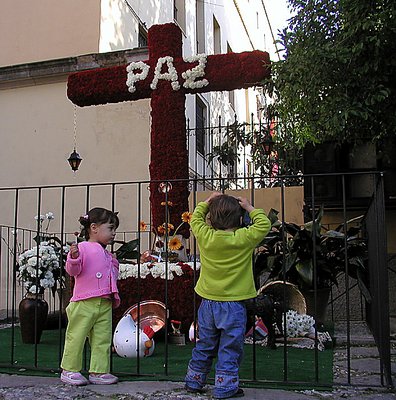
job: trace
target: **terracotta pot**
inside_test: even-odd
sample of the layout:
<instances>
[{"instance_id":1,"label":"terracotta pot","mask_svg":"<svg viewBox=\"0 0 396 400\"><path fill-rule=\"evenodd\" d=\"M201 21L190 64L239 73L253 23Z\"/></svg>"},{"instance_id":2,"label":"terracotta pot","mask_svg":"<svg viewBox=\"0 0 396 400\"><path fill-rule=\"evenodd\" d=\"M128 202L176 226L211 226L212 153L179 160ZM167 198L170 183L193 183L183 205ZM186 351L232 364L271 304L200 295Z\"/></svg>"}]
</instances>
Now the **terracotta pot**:
<instances>
[{"instance_id":1,"label":"terracotta pot","mask_svg":"<svg viewBox=\"0 0 396 400\"><path fill-rule=\"evenodd\" d=\"M48 314L48 303L43 299L43 295L39 295L29 294L23 299L22 299L19 305L19 314L20 326L22 338L22 342L26 344L36 344L40 343L41 336Z\"/></svg>"}]
</instances>

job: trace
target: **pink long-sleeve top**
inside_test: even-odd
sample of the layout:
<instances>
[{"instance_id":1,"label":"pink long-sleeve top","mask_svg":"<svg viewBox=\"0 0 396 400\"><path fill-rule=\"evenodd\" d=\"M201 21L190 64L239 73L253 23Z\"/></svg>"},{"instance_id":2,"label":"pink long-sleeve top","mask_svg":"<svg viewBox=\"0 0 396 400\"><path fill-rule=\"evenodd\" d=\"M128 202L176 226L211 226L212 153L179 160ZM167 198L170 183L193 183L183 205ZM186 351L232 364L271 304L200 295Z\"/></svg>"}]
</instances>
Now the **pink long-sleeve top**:
<instances>
[{"instance_id":1,"label":"pink long-sleeve top","mask_svg":"<svg viewBox=\"0 0 396 400\"><path fill-rule=\"evenodd\" d=\"M117 286L118 272L119 263L100 243L84 241L78 244L79 252L79 258L72 259L69 252L66 263L66 270L69 275L75 277L75 283L72 297L69 301L78 301L95 297L111 297L113 302L113 308L117 308L120 304L120 299Z\"/></svg>"}]
</instances>

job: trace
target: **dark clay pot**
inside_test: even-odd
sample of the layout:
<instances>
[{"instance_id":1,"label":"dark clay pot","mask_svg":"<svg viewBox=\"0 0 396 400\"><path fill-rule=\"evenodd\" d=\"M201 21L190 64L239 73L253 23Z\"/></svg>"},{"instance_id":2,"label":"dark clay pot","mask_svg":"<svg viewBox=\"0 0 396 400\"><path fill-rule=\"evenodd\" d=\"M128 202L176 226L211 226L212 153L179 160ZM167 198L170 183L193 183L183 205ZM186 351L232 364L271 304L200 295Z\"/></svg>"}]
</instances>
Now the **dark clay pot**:
<instances>
[{"instance_id":1,"label":"dark clay pot","mask_svg":"<svg viewBox=\"0 0 396 400\"><path fill-rule=\"evenodd\" d=\"M41 335L47 319L48 311L48 303L43 298L34 296L28 296L21 300L19 307L19 314L20 326L22 338L22 342L26 344L36 344L40 343Z\"/></svg>"}]
</instances>

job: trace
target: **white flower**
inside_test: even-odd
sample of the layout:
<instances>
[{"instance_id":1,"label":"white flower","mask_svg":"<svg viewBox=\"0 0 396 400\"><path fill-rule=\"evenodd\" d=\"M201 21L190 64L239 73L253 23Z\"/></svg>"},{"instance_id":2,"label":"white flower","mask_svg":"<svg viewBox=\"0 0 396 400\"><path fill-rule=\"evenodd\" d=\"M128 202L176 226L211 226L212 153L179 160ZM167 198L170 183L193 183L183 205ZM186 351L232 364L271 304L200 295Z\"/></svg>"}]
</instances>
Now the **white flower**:
<instances>
[{"instance_id":1,"label":"white flower","mask_svg":"<svg viewBox=\"0 0 396 400\"><path fill-rule=\"evenodd\" d=\"M152 82L150 85L151 89L156 90L159 79L167 80L172 82L171 85L173 90L175 91L180 89L180 85L178 81L178 75L176 70L173 64L173 57L169 56L165 56L167 57L162 57L158 58L154 73L154 77ZM166 63L167 64L168 72L161 73L162 66Z\"/></svg>"},{"instance_id":2,"label":"white flower","mask_svg":"<svg viewBox=\"0 0 396 400\"><path fill-rule=\"evenodd\" d=\"M28 260L28 265L32 266L36 266L37 264L37 257L30 257Z\"/></svg>"},{"instance_id":3,"label":"white flower","mask_svg":"<svg viewBox=\"0 0 396 400\"><path fill-rule=\"evenodd\" d=\"M143 80L147 77L149 70L150 66L143 62L144 61L139 61L137 62L132 62L128 65L126 69L128 73L127 76L127 80L126 84L130 93L134 93L136 91L135 82L142 80ZM141 73L137 74L133 73L135 69L140 69Z\"/></svg>"},{"instance_id":4,"label":"white flower","mask_svg":"<svg viewBox=\"0 0 396 400\"><path fill-rule=\"evenodd\" d=\"M36 273L36 268L32 266L30 266L28 265L26 269L27 275L28 273L31 277L35 277L37 273L38 274L39 274L38 271Z\"/></svg>"},{"instance_id":5,"label":"white flower","mask_svg":"<svg viewBox=\"0 0 396 400\"><path fill-rule=\"evenodd\" d=\"M33 285L29 287L28 291L31 293L40 293L40 288L35 285Z\"/></svg>"},{"instance_id":6,"label":"white flower","mask_svg":"<svg viewBox=\"0 0 396 400\"><path fill-rule=\"evenodd\" d=\"M42 242L39 246L35 246L27 250L21 254L18 259L18 277L22 282L25 288L31 293L43 293L44 289L53 287L56 283L54 275L54 271L59 270L60 266L59 260L60 254L60 248L55 247L57 245L46 242Z\"/></svg>"},{"instance_id":7,"label":"white flower","mask_svg":"<svg viewBox=\"0 0 396 400\"><path fill-rule=\"evenodd\" d=\"M286 314L286 336L293 337L304 336L308 333L312 331L315 322L313 317L306 315L302 315L293 310L288 310ZM283 330L285 331L283 324L283 316L282 321Z\"/></svg>"},{"instance_id":8,"label":"white flower","mask_svg":"<svg viewBox=\"0 0 396 400\"><path fill-rule=\"evenodd\" d=\"M177 264L169 264L169 266L168 267L170 271L174 273L178 276L179 276L183 275L183 271L181 267Z\"/></svg>"},{"instance_id":9,"label":"white flower","mask_svg":"<svg viewBox=\"0 0 396 400\"><path fill-rule=\"evenodd\" d=\"M46 218L49 220L53 220L54 218L54 214L52 212L48 212L47 214L46 212Z\"/></svg>"},{"instance_id":10,"label":"white flower","mask_svg":"<svg viewBox=\"0 0 396 400\"><path fill-rule=\"evenodd\" d=\"M35 220L40 220L41 222L44 221L45 217L45 215L37 215L33 218L35 218Z\"/></svg>"},{"instance_id":11,"label":"white flower","mask_svg":"<svg viewBox=\"0 0 396 400\"><path fill-rule=\"evenodd\" d=\"M196 81L197 78L201 78L205 76L205 69L207 60L207 56L204 54L200 54L184 58L182 59L186 62L190 63L198 61L198 65L193 68L182 73L182 76L185 80L182 87L193 89L197 88L201 88L208 85L209 83L207 79L203 79Z\"/></svg>"},{"instance_id":12,"label":"white flower","mask_svg":"<svg viewBox=\"0 0 396 400\"><path fill-rule=\"evenodd\" d=\"M154 263L150 262L140 264L140 278L143 279L150 275L154 278L166 279L166 262L158 262ZM138 277L138 272L139 264L119 264L119 275L118 279L126 279L130 277L137 279ZM174 280L174 274L178 276L183 276L183 270L179 264L175 263L168 263L168 280ZM194 262L185 262L184 265L188 265L193 271L194 268ZM200 268L200 263L195 263L196 269L199 270Z\"/></svg>"}]
</instances>

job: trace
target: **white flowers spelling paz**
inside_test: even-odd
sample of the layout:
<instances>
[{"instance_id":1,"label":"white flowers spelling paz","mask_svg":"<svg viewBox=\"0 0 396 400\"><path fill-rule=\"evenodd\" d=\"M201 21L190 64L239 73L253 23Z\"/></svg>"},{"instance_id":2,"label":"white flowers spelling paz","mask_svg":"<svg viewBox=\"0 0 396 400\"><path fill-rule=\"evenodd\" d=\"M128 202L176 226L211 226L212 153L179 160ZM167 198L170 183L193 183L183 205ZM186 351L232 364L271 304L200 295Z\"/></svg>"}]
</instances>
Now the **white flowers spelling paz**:
<instances>
[{"instance_id":1,"label":"white flowers spelling paz","mask_svg":"<svg viewBox=\"0 0 396 400\"><path fill-rule=\"evenodd\" d=\"M191 63L198 62L198 64L192 68L187 70L181 74L184 80L183 87L189 89L201 88L206 86L209 84L208 80L203 78L205 75L205 69L207 61L207 57L204 53L192 56L183 58L184 62ZM159 80L166 80L171 82L171 86L174 91L176 91L180 89L178 74L176 69L173 63L174 59L170 56L167 56L158 58L154 73L154 77L150 85L151 89L155 90ZM127 66L127 80L126 84L130 93L134 93L136 90L135 83L146 79L149 72L150 66L142 61L132 62ZM166 64L167 68L167 72L162 72L162 67ZM135 73L136 69L140 71L139 73Z\"/></svg>"}]
</instances>

